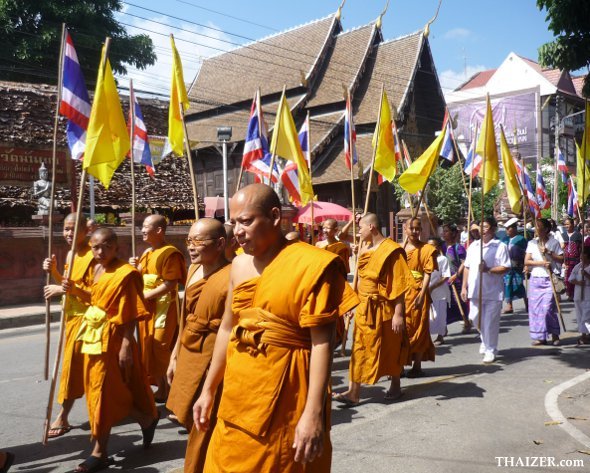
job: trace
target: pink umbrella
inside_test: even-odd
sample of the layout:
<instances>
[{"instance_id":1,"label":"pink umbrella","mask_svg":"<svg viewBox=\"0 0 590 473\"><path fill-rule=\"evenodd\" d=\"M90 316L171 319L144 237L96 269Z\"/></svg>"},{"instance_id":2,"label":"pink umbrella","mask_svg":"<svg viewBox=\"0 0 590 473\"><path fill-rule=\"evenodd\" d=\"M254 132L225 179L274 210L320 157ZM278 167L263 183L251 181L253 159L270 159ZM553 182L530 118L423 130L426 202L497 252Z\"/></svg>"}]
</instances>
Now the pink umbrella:
<instances>
[{"instance_id":1,"label":"pink umbrella","mask_svg":"<svg viewBox=\"0 0 590 473\"><path fill-rule=\"evenodd\" d=\"M314 201L313 204L313 223L320 223L330 218L340 221L349 221L352 217L352 212L340 205L328 202ZM295 223L312 224L311 209L311 205L307 204L306 206L301 208L294 220Z\"/></svg>"},{"instance_id":2,"label":"pink umbrella","mask_svg":"<svg viewBox=\"0 0 590 473\"><path fill-rule=\"evenodd\" d=\"M220 217L224 215L224 201L223 197L216 196L218 197L204 197L205 209L205 217Z\"/></svg>"}]
</instances>

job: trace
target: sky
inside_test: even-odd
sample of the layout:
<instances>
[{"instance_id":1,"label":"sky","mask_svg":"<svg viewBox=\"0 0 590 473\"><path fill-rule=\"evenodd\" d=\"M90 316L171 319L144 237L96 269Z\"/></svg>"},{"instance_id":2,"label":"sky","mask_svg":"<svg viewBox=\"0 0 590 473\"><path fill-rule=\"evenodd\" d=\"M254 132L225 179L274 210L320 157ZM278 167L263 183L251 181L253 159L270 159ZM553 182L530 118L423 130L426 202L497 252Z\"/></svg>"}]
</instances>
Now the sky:
<instances>
[{"instance_id":1,"label":"sky","mask_svg":"<svg viewBox=\"0 0 590 473\"><path fill-rule=\"evenodd\" d=\"M174 34L183 65L185 82L192 82L204 58L329 15L336 11L341 0L300 0L290 2L271 0L154 0L123 1L123 10L117 16L131 34L145 33L152 37L158 57L157 65L141 71L129 67L128 76L133 78L135 88L165 95L169 93L171 59L169 33ZM476 72L498 67L511 51L537 61L539 46L554 39L546 21L546 12L539 11L534 0L443 0L438 17L431 27L429 39L436 68L445 94L454 89ZM393 39L422 29L436 11L438 0L392 0L383 19L383 34L385 39ZM364 25L376 19L385 6L387 0L346 0L342 15L342 23L345 30Z\"/></svg>"}]
</instances>

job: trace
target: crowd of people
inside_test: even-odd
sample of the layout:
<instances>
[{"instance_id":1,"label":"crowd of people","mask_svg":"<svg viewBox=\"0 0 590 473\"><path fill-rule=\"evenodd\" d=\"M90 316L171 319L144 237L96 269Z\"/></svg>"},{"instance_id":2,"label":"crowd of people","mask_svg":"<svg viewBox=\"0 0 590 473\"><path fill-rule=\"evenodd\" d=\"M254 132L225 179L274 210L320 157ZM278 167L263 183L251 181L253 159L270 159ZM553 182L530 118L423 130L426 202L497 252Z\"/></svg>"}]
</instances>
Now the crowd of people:
<instances>
[{"instance_id":1,"label":"crowd of people","mask_svg":"<svg viewBox=\"0 0 590 473\"><path fill-rule=\"evenodd\" d=\"M185 241L191 262L187 269L182 252L166 241L166 219L158 214L145 218L141 233L148 247L143 254L119 259L117 235L111 228L94 228L87 239L86 220L80 219L72 270L66 279L53 258L43 261L43 269L51 274L55 283L45 287L45 298L64 297L66 319L65 342L58 397L61 409L48 430L49 439L66 435L72 428L68 417L75 400L85 396L94 446L90 454L74 471L81 473L99 471L109 466L108 445L111 428L128 416L140 425L144 448L151 447L160 417L156 403L166 404L170 419L188 430L184 472L257 471L331 471L331 445L329 435L331 401L345 408L360 404L362 384L375 384L386 376L390 382L384 398L391 402L404 401L400 378L425 377L423 363L435 360L436 347L445 343L448 324L461 321L463 334L478 330L483 364L496 362L501 314L515 312L514 301L523 298L527 306L531 344L560 344L558 309L562 291L575 302L581 346L590 343L590 237L584 238L570 218L560 232L550 220L537 219L533 235L520 235L516 217L503 223L505 238L497 239L498 222L490 216L464 233L453 223L444 224L437 235L423 242L421 219L412 217L404 223L404 240L400 245L384 235L377 215L368 212L358 220L358 235L351 235L351 221L341 229L332 218L322 223L322 238L313 246L303 242L296 231L284 236L281 227L281 203L269 186L254 184L239 190L231 201L230 223L204 217L192 225ZM331 392L330 374L334 349L346 342L349 322L354 321L348 387L344 392ZM64 219L64 237L70 246L74 241L76 215ZM184 287L184 299L179 298L179 286ZM352 285L346 277L353 272Z\"/></svg>"}]
</instances>

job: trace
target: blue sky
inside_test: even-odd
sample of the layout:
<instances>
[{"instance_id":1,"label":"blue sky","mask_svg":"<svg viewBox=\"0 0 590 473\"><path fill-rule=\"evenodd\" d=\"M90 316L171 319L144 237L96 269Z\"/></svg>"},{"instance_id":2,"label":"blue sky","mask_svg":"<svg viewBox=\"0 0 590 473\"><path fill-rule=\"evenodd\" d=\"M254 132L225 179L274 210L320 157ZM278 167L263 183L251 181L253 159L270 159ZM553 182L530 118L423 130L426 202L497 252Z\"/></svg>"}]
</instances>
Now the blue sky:
<instances>
[{"instance_id":1,"label":"blue sky","mask_svg":"<svg viewBox=\"0 0 590 473\"><path fill-rule=\"evenodd\" d=\"M166 0L132 0L124 2L124 13L118 15L119 20L129 25L128 31L133 34L142 33L150 34L156 45L159 64L145 71L129 70L136 88L167 94L171 60L168 33L173 33L184 65L186 82L192 81L203 58L248 42L332 14L338 7L340 0L302 0L291 2L264 0ZM537 61L537 48L554 38L545 21L546 13L538 10L534 0L443 0L439 16L431 28L430 41L434 59L445 92L460 85L465 78L480 70L498 67L511 51ZM383 21L383 33L387 40L422 29L435 12L439 0L392 0ZM345 29L357 27L374 20L385 6L386 0L347 0L343 10L342 22Z\"/></svg>"}]
</instances>

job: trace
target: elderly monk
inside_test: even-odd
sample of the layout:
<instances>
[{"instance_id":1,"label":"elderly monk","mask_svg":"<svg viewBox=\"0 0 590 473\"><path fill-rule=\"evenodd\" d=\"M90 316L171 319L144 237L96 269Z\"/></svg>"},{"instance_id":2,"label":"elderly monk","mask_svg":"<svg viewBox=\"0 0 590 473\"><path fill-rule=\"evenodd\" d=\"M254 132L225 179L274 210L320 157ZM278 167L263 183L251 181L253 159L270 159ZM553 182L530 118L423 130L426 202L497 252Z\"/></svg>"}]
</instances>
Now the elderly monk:
<instances>
[{"instance_id":1,"label":"elderly monk","mask_svg":"<svg viewBox=\"0 0 590 473\"><path fill-rule=\"evenodd\" d=\"M404 248L406 252L408 265L415 282L409 286L405 296L406 326L410 345L408 358L406 364L413 364L412 369L407 372L408 379L424 376L421 366L421 361L435 361L435 349L430 334L429 322L431 301L429 291L430 276L433 271L438 268L436 258L436 248L419 240L422 230L420 218L411 218L405 222L405 230L407 238Z\"/></svg>"},{"instance_id":2,"label":"elderly monk","mask_svg":"<svg viewBox=\"0 0 590 473\"><path fill-rule=\"evenodd\" d=\"M75 399L81 398L84 394L83 371L83 356L80 350L80 342L76 342L76 337L84 314L88 305L78 297L70 296L64 309L65 317L65 342L58 398L58 402L62 405L62 409L48 431L48 438L56 438L68 433L72 428L68 420L68 416L73 406ZM73 267L70 276L71 283L81 288L88 290L89 286L88 274L93 262L93 255L86 239L86 218L82 215L79 220ZM63 296L65 292L61 284L63 280L62 275L57 271L55 255L50 259L46 258L43 264L43 269L51 274L56 284L44 286L44 295L46 299L58 296ZM76 220L76 213L70 213L63 221L63 236L70 248L73 242ZM67 253L66 262L70 257L70 252ZM63 272L67 270L67 261Z\"/></svg>"},{"instance_id":3,"label":"elderly monk","mask_svg":"<svg viewBox=\"0 0 590 473\"><path fill-rule=\"evenodd\" d=\"M359 229L362 246L359 254L358 269L359 280L358 291L361 302L356 310L352 353L350 362L349 389L343 393L334 394L333 399L350 407L359 404L361 383L376 384L382 376L391 376L390 386L384 397L388 400L398 400L402 394L400 386L400 373L407 357L408 343L406 336L403 305L404 295L413 282L405 257L405 253L399 245L381 234L379 221L375 214L367 213L360 221Z\"/></svg>"},{"instance_id":4,"label":"elderly monk","mask_svg":"<svg viewBox=\"0 0 590 473\"><path fill-rule=\"evenodd\" d=\"M246 254L237 256L232 263L229 292L230 300L217 337L212 363L201 394L194 407L194 420L199 431L210 428L210 414L216 390L222 379L224 383L217 424L214 429L206 459L204 472L329 472L331 463L331 444L329 438L329 417L330 409L328 391L331 363L331 351L337 318L357 304L358 299L347 283L342 262L337 256L301 242L287 243L280 229L281 205L277 195L269 186L255 183L242 189L231 200L231 214L235 222L235 235Z\"/></svg>"},{"instance_id":5,"label":"elderly monk","mask_svg":"<svg viewBox=\"0 0 590 473\"><path fill-rule=\"evenodd\" d=\"M142 430L144 449L151 445L158 420L158 416L152 392L139 356L138 347L133 335L137 320L150 317L144 301L142 278L137 270L117 257L118 247L117 235L110 228L100 228L91 235L90 244L95 262L92 271L90 293L77 288L68 281L63 282L65 290L91 304L83 316L78 338L82 343L81 351L84 355L84 384L90 424L91 434L95 441L92 453L75 471L81 473L98 470L108 466L107 447L112 426L129 416L138 422Z\"/></svg>"},{"instance_id":6,"label":"elderly monk","mask_svg":"<svg viewBox=\"0 0 590 473\"><path fill-rule=\"evenodd\" d=\"M155 397L157 402L165 402L168 392L166 373L169 363L175 335L178 327L178 312L177 283L186 281L186 269L184 256L177 248L165 241L165 234L167 225L165 217L161 215L151 215L144 220L142 228L143 240L150 245L139 259L135 257L130 258L129 263L136 267L142 274L144 283L144 295L153 317L139 322L139 333L142 359L149 375L151 383L157 386Z\"/></svg>"},{"instance_id":7,"label":"elderly monk","mask_svg":"<svg viewBox=\"0 0 590 473\"><path fill-rule=\"evenodd\" d=\"M192 407L198 396L211 360L217 334L225 306L229 282L230 266L225 257L226 243L226 231L223 224L214 219L202 218L190 228L187 243L191 261L185 292L185 306L186 322L173 353L168 371L168 377L171 387L166 407L175 414L179 422L187 428L189 436L185 458L184 471L188 473L202 472L211 432L199 432L194 426L192 418ZM212 412L212 422L217 414ZM217 398L221 398L219 389Z\"/></svg>"},{"instance_id":8,"label":"elderly monk","mask_svg":"<svg viewBox=\"0 0 590 473\"><path fill-rule=\"evenodd\" d=\"M322 232L326 239L316 243L316 247L324 249L340 256L344 263L347 273L350 272L349 263L349 259L351 254L349 246L336 238L338 231L338 225L336 220L331 218L325 220L322 225Z\"/></svg>"}]
</instances>

